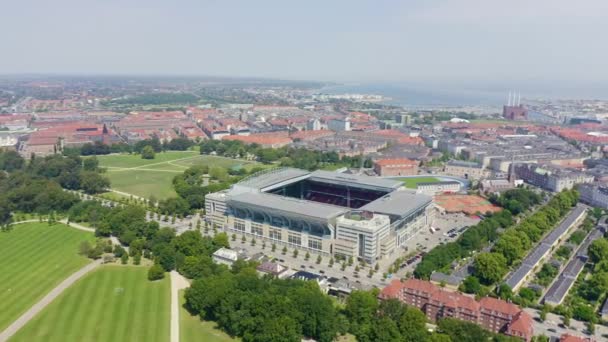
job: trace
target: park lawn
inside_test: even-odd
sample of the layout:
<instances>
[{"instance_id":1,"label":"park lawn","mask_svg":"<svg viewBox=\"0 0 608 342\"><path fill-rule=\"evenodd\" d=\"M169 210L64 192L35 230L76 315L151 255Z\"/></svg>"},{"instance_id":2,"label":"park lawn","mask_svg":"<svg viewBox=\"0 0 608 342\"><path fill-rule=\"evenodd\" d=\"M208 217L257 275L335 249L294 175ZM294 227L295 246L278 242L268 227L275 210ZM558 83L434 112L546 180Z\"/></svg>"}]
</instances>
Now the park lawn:
<instances>
[{"instance_id":1,"label":"park lawn","mask_svg":"<svg viewBox=\"0 0 608 342\"><path fill-rule=\"evenodd\" d=\"M155 159L142 159L140 154L114 154L97 156L100 166L109 168L113 167L124 168L143 167L147 165L162 163L166 163L170 161L186 158L195 157L199 155L197 152L189 151L170 151L166 152L155 153Z\"/></svg>"},{"instance_id":2,"label":"park lawn","mask_svg":"<svg viewBox=\"0 0 608 342\"><path fill-rule=\"evenodd\" d=\"M15 225L10 232L0 232L0 332L5 328L72 273L85 266L90 260L78 254L80 242L87 241L95 241L94 234L75 229L63 224L57 223L51 226L46 223L26 223Z\"/></svg>"},{"instance_id":3,"label":"park lawn","mask_svg":"<svg viewBox=\"0 0 608 342\"><path fill-rule=\"evenodd\" d=\"M185 302L184 294L184 290L182 290L179 295L180 299L180 342L196 342L200 341L211 342L231 342L238 341L241 339L234 338L217 328L215 322L207 321L203 321L197 316L191 315L183 306Z\"/></svg>"},{"instance_id":4,"label":"park lawn","mask_svg":"<svg viewBox=\"0 0 608 342\"><path fill-rule=\"evenodd\" d=\"M156 158L152 160L142 160L139 155L127 155L129 154L99 156L101 166L108 168L105 174L109 179L113 189L149 199L153 195L158 199L164 199L177 196L173 188L172 182L174 177L180 174L188 168L195 165L204 165L228 168L241 166L248 170L257 166L264 168L271 167L256 162L226 158L217 156L201 155L191 152L167 152L156 154Z\"/></svg>"},{"instance_id":5,"label":"park lawn","mask_svg":"<svg viewBox=\"0 0 608 342\"><path fill-rule=\"evenodd\" d=\"M15 335L11 342L59 341L66 342L94 341L99 342L141 341L152 342L168 342L170 337L170 285L168 276L160 281L151 282L147 280L147 268L139 266L122 266L106 265L87 275L62 294Z\"/></svg>"},{"instance_id":6,"label":"park lawn","mask_svg":"<svg viewBox=\"0 0 608 342\"><path fill-rule=\"evenodd\" d=\"M106 174L110 181L112 189L147 198L153 195L158 199L163 199L178 196L173 189L172 183L174 176L181 174L177 172L149 171L136 169L127 171L108 171Z\"/></svg>"},{"instance_id":7,"label":"park lawn","mask_svg":"<svg viewBox=\"0 0 608 342\"><path fill-rule=\"evenodd\" d=\"M427 177L423 176L423 177L400 178L398 179L403 182L407 188L411 188L414 189L416 188L418 183L428 183L439 182L440 180L434 177Z\"/></svg>"}]
</instances>

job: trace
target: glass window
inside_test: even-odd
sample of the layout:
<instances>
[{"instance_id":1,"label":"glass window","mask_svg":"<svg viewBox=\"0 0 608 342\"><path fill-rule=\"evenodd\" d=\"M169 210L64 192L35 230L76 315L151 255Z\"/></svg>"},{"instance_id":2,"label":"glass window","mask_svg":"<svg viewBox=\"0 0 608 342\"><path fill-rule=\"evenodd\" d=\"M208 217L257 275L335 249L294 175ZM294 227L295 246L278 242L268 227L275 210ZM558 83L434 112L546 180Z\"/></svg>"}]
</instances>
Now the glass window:
<instances>
[{"instance_id":1,"label":"glass window","mask_svg":"<svg viewBox=\"0 0 608 342\"><path fill-rule=\"evenodd\" d=\"M300 236L292 235L290 234L288 237L288 241L289 243L297 245L301 245L301 238Z\"/></svg>"}]
</instances>

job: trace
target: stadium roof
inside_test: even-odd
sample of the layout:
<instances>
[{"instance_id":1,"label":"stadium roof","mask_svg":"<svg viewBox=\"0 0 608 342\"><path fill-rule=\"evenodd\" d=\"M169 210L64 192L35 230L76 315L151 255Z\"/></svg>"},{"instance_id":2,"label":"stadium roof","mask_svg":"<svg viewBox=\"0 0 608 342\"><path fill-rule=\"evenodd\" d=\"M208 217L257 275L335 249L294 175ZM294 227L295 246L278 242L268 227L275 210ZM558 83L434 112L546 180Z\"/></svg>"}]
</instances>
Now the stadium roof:
<instances>
[{"instance_id":1,"label":"stadium roof","mask_svg":"<svg viewBox=\"0 0 608 342\"><path fill-rule=\"evenodd\" d=\"M408 191L395 191L367 204L360 208L360 210L366 210L379 213L402 217L407 216L424 206L428 204L432 201L432 197Z\"/></svg>"},{"instance_id":2,"label":"stadium roof","mask_svg":"<svg viewBox=\"0 0 608 342\"><path fill-rule=\"evenodd\" d=\"M230 196L228 202L236 202L242 205L265 208L267 210L278 210L283 212L296 214L322 220L327 220L338 216L348 211L349 209L331 205L315 202L265 193L247 192Z\"/></svg>"},{"instance_id":3,"label":"stadium roof","mask_svg":"<svg viewBox=\"0 0 608 342\"><path fill-rule=\"evenodd\" d=\"M244 186L252 188L260 189L282 182L307 175L311 173L309 171L293 168L277 168L275 169L265 170L254 174L240 181L237 185L240 186Z\"/></svg>"},{"instance_id":4,"label":"stadium roof","mask_svg":"<svg viewBox=\"0 0 608 342\"><path fill-rule=\"evenodd\" d=\"M389 191L395 190L403 185L403 183L399 181L374 177L340 173L328 171L318 170L311 173L309 179L311 180L343 185L370 187L375 189L379 189Z\"/></svg>"}]
</instances>

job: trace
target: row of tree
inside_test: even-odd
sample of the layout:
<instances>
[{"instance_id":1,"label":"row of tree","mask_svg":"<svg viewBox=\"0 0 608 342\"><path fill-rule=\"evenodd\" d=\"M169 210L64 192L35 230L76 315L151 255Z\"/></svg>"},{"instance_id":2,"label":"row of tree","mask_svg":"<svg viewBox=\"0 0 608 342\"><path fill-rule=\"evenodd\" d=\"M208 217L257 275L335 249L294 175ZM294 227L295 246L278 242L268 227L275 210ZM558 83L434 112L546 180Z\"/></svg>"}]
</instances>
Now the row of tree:
<instances>
[{"instance_id":1,"label":"row of tree","mask_svg":"<svg viewBox=\"0 0 608 342\"><path fill-rule=\"evenodd\" d=\"M510 266L519 262L536 243L564 217L578 201L578 193L574 190L565 190L556 195L544 206L533 214L523 219L516 227L507 230L502 234L493 247L491 252L485 253L481 253L476 256L474 265L475 269L474 275L483 283L488 285L498 283L508 271Z\"/></svg>"}]
</instances>

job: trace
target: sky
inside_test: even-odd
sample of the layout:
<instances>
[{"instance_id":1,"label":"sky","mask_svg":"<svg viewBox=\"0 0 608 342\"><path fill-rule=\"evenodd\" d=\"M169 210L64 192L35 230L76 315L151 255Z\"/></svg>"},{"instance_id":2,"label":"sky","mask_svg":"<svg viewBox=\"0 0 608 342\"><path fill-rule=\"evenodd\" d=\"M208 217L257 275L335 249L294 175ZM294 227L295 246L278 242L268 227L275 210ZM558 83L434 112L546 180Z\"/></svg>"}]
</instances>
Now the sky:
<instances>
[{"instance_id":1,"label":"sky","mask_svg":"<svg viewBox=\"0 0 608 342\"><path fill-rule=\"evenodd\" d=\"M605 40L608 29L608 0L369 0L244 1L216 0L20 0L3 2L0 20L0 74L34 73L71 74L185 75L241 76L348 82L384 81L399 82L486 82L500 80L528 82L564 82L574 84L608 84L608 45Z\"/></svg>"}]
</instances>

